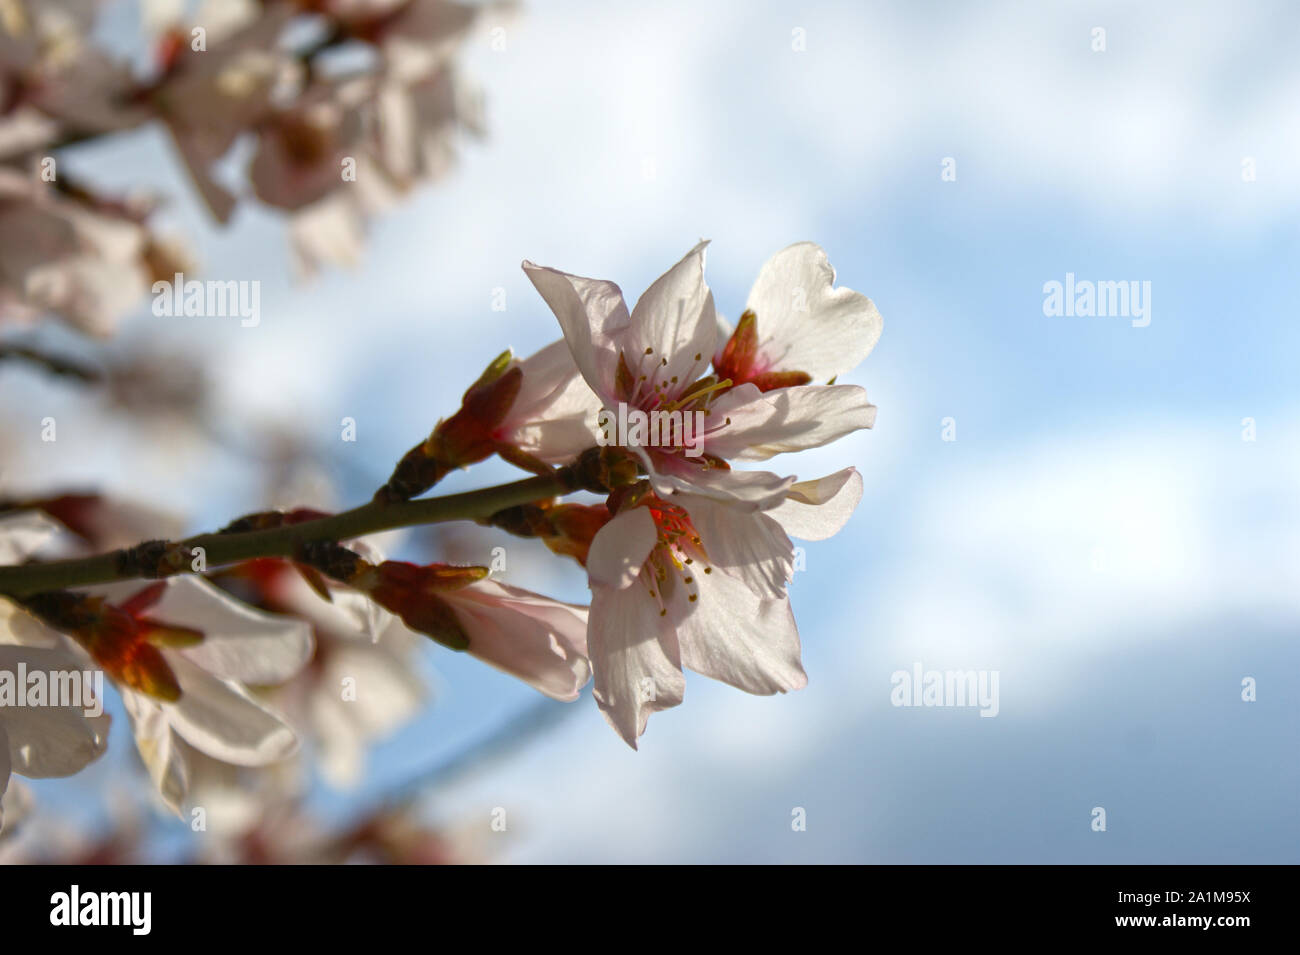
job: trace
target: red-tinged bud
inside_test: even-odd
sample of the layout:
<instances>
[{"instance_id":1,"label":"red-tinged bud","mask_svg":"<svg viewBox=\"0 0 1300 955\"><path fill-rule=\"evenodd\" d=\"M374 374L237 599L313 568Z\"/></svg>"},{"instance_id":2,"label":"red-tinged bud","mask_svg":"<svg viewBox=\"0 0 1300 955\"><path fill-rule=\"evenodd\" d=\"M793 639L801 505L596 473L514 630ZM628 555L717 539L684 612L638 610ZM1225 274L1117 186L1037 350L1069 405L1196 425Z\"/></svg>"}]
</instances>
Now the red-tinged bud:
<instances>
[{"instance_id":1,"label":"red-tinged bud","mask_svg":"<svg viewBox=\"0 0 1300 955\"><path fill-rule=\"evenodd\" d=\"M513 406L523 382L523 373L508 350L495 359L463 396L461 409L437 425L429 438L406 453L399 462L388 482L375 494L375 500L384 503L408 500L425 492L453 470L485 460L498 450L496 433Z\"/></svg>"},{"instance_id":2,"label":"red-tinged bud","mask_svg":"<svg viewBox=\"0 0 1300 955\"><path fill-rule=\"evenodd\" d=\"M469 646L469 640L453 610L438 594L459 589L488 576L489 568L478 566L461 567L442 564L422 566L405 562L385 561L362 572L350 582L382 607L399 616L409 628L429 636L451 649L464 650Z\"/></svg>"},{"instance_id":3,"label":"red-tinged bud","mask_svg":"<svg viewBox=\"0 0 1300 955\"><path fill-rule=\"evenodd\" d=\"M425 444L428 455L449 468L465 466L485 459L495 452L497 444L495 433L512 407L523 382L522 368L514 367L484 384L481 380L466 393L461 409L452 416L439 424Z\"/></svg>"},{"instance_id":4,"label":"red-tinged bud","mask_svg":"<svg viewBox=\"0 0 1300 955\"><path fill-rule=\"evenodd\" d=\"M767 367L758 350L759 339L756 313L747 309L739 320L736 328L715 362L715 370L719 379L730 379L733 386L751 382L764 392L778 388L807 384L812 380L810 375L799 371L774 371Z\"/></svg>"}]
</instances>

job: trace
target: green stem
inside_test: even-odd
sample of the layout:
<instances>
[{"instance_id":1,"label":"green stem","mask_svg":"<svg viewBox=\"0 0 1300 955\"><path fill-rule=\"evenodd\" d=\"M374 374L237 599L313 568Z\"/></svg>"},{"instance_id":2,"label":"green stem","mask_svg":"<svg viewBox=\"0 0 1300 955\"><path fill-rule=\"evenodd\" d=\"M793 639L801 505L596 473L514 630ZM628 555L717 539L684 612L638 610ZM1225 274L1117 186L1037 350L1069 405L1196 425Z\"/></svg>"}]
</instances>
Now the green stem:
<instances>
[{"instance_id":1,"label":"green stem","mask_svg":"<svg viewBox=\"0 0 1300 955\"><path fill-rule=\"evenodd\" d=\"M394 503L371 503L324 518L267 529L233 533L207 533L178 542L176 549L202 548L207 569L262 557L290 558L296 555L299 543L348 540L391 529L464 519L477 520L507 508L569 493L576 488L571 474L564 469L548 474L466 493ZM128 560L129 549L89 557L0 567L0 595L23 597L38 593L148 577ZM175 573L192 572L186 564Z\"/></svg>"}]
</instances>

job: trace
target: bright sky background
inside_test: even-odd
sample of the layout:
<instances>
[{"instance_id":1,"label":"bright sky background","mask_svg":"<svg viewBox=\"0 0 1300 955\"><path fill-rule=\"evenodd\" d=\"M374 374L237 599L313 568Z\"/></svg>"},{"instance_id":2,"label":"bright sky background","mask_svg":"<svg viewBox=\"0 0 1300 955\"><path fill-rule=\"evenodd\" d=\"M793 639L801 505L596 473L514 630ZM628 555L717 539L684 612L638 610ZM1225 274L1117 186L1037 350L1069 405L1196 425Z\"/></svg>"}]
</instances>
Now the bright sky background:
<instances>
[{"instance_id":1,"label":"bright sky background","mask_svg":"<svg viewBox=\"0 0 1300 955\"><path fill-rule=\"evenodd\" d=\"M1293 49L1300 9L1289 3L816 3L537 1L508 23L504 53L477 37L465 69L486 88L489 138L466 146L457 173L377 224L362 268L292 285L280 224L254 210L219 234L183 203L175 215L200 232L208 275L262 279L262 326L159 327L143 309L128 331L188 337L213 360L232 427L246 417L284 419L333 452L346 502L365 496L356 471L382 477L505 344L527 353L559 332L518 266L522 258L619 282L632 298L703 236L712 239L707 274L721 310L734 319L764 258L797 239L823 244L843 284L871 295L886 320L881 344L852 377L880 408L875 430L779 465L806 478L856 464L867 484L860 510L839 538L807 546L807 566L792 586L810 686L786 698L757 698L690 676L685 705L654 717L636 754L607 728L590 699L522 751L437 793L432 811L449 825L476 833L504 806L510 830L476 839L490 858L515 861L1300 862L1300 646L1300 405L1296 391L1300 178L1300 64ZM321 804L346 813L530 706L537 695L473 661L435 650L440 704L377 752L363 793ZM175 468L170 447L123 460L113 434L77 410L85 441L50 454L46 472L180 504L202 497L196 529L249 509L259 485L234 461ZM890 706L890 674L920 661L927 669L998 670L1001 714ZM1077 278L1151 282L1152 319L1044 317L1043 283ZM78 154L98 182L182 182L161 137L141 136ZM520 581L580 600L582 576L529 569L528 548L515 544ZM447 483L457 489L508 477L495 465ZM341 416L357 418L360 441L337 442ZM1242 678L1258 681L1258 702L1241 702ZM1106 808L1108 831L1090 831L1095 806ZM793 808L807 810L807 832L791 831ZM943 158L956 159L957 181L940 181ZM491 311L493 289L506 289L507 311ZM943 418L955 418L957 441L941 440ZM40 407L77 407L54 390ZM1092 52L1093 27L1105 28L1106 51ZM1243 418L1254 418L1257 440L1243 441Z\"/></svg>"}]
</instances>

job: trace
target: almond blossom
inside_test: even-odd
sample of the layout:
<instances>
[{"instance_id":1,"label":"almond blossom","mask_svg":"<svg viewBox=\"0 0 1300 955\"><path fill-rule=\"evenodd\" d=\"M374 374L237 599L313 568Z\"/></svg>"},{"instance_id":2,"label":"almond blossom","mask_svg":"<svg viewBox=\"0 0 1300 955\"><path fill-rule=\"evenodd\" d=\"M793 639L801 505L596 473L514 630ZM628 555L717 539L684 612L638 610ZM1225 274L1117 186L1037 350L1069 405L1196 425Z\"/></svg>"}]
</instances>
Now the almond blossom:
<instances>
[{"instance_id":1,"label":"almond blossom","mask_svg":"<svg viewBox=\"0 0 1300 955\"><path fill-rule=\"evenodd\" d=\"M79 193L69 196L51 190L28 174L0 166L0 320L28 321L46 312L54 312L75 328L96 336L107 336L118 322L147 292L154 279L175 269L185 256L174 244L153 235L144 222L150 210L147 204L114 202Z\"/></svg>"},{"instance_id":2,"label":"almond blossom","mask_svg":"<svg viewBox=\"0 0 1300 955\"><path fill-rule=\"evenodd\" d=\"M255 698L248 687L277 684L294 676L309 660L313 647L310 627L303 621L264 613L246 606L200 578L178 577L141 589L139 584L113 585L93 589L101 614L75 635L79 644L112 677L124 703L140 754L165 804L178 813L188 793L189 769L180 744L182 740L213 759L240 766L265 766L290 756L299 746L296 734L282 716ZM57 618L38 605L42 618L54 623ZM58 639L49 630L45 639Z\"/></svg>"},{"instance_id":3,"label":"almond blossom","mask_svg":"<svg viewBox=\"0 0 1300 955\"><path fill-rule=\"evenodd\" d=\"M811 385L815 377L834 377L867 354L879 336L880 316L868 298L848 289L834 289L834 273L821 249L809 243L790 246L764 266L736 335L720 344L720 323L705 279L703 241L650 287L629 313L618 286L524 263L525 271L557 317L579 370L605 409L668 415L666 428L621 437L618 443L636 456L649 480L613 491L608 502L614 517L592 539L586 562L592 594L588 640L598 703L611 725L634 748L651 712L678 705L684 689L683 666L756 694L783 692L805 685L798 637L786 590L794 569L790 533L819 540L843 527L862 493L861 478L853 468L807 483L768 472L732 470L728 461L752 461L819 446L874 423L875 409L857 385ZM703 419L700 440L685 450L688 413Z\"/></svg>"},{"instance_id":4,"label":"almond blossom","mask_svg":"<svg viewBox=\"0 0 1300 955\"><path fill-rule=\"evenodd\" d=\"M666 500L651 493L619 513L595 535L587 562L592 598L587 639L598 704L610 725L635 749L651 713L681 704L684 690L683 667L760 696L800 689L808 682L800 661L800 643L786 588L793 571L793 547L786 533L809 539L823 539L836 533L847 521L862 494L861 476L851 468L818 480L790 485L783 502L767 512L745 513L703 495L677 494Z\"/></svg>"},{"instance_id":5,"label":"almond blossom","mask_svg":"<svg viewBox=\"0 0 1300 955\"><path fill-rule=\"evenodd\" d=\"M705 241L700 243L671 269L652 284L629 313L620 289L612 282L584 278L525 262L524 269L557 318L578 368L604 408L615 413L622 405L646 413L701 415L705 423L698 455L687 455L679 424L664 430L657 443L635 443L627 446L640 458L657 493L667 495L682 491L705 495L751 510L779 504L793 480L766 472L729 470L727 459L763 460L776 454L820 446L873 423L875 410L860 386L804 386L765 392L751 382L740 384L706 373L716 351L719 326L712 295L703 278Z\"/></svg>"},{"instance_id":6,"label":"almond blossom","mask_svg":"<svg viewBox=\"0 0 1300 955\"><path fill-rule=\"evenodd\" d=\"M94 588L89 595L51 594L28 599L23 609L0 600L8 617L2 641L93 660L112 678L122 697L140 753L166 805L178 812L188 790L188 768L177 741L182 740L215 759L242 766L267 765L294 753L298 738L282 717L255 699L247 687L281 683L303 667L313 651L310 627L306 622L254 610L200 578L178 577L148 585L118 584ZM34 552L59 530L58 525L37 511L0 516L0 563L12 563Z\"/></svg>"}]
</instances>

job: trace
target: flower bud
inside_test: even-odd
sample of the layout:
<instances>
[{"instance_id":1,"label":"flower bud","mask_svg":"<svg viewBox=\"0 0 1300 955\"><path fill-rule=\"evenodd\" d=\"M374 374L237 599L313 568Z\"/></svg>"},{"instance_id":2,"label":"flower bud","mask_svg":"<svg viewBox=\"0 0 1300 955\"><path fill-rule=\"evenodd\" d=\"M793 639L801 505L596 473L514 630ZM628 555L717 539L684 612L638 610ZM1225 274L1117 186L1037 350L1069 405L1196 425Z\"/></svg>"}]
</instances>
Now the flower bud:
<instances>
[{"instance_id":1,"label":"flower bud","mask_svg":"<svg viewBox=\"0 0 1300 955\"><path fill-rule=\"evenodd\" d=\"M481 566L461 567L436 563L422 566L406 562L385 561L377 565L371 565L348 583L369 595L376 603L400 617L407 626L452 649L465 650L470 642L453 610L438 594L462 588L489 575L489 569Z\"/></svg>"},{"instance_id":2,"label":"flower bud","mask_svg":"<svg viewBox=\"0 0 1300 955\"><path fill-rule=\"evenodd\" d=\"M449 418L439 422L428 439L407 452L398 464L388 482L375 496L376 500L386 503L410 499L424 493L451 471L486 459L496 451L498 446L494 433L508 415L522 386L523 372L508 349L497 357L463 396L461 408Z\"/></svg>"}]
</instances>

